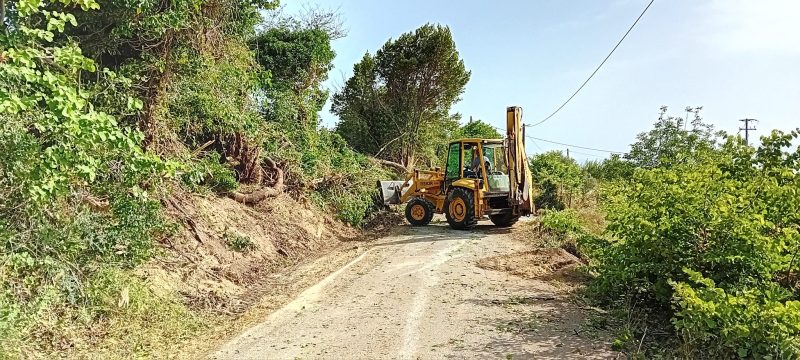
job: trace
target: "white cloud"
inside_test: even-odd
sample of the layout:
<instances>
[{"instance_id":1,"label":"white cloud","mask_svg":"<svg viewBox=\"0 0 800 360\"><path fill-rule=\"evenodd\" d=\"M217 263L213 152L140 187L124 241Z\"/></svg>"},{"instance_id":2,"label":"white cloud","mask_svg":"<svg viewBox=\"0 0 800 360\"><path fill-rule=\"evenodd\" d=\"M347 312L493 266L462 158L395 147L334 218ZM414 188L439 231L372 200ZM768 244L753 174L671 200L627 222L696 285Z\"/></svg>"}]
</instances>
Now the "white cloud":
<instances>
[{"instance_id":1,"label":"white cloud","mask_svg":"<svg viewBox=\"0 0 800 360\"><path fill-rule=\"evenodd\" d=\"M728 52L739 53L800 56L800 1L796 0L714 0L701 9L702 18L708 19L708 27L700 26L707 29L706 39L712 47Z\"/></svg>"}]
</instances>

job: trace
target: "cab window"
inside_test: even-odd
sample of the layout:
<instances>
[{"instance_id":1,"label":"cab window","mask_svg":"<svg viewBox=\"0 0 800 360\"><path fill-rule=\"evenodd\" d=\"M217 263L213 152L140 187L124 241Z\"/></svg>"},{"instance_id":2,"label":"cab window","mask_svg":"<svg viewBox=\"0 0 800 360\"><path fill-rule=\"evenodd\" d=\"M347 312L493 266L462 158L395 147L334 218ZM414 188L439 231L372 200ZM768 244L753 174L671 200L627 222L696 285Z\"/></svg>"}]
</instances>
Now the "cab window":
<instances>
[{"instance_id":1,"label":"cab window","mask_svg":"<svg viewBox=\"0 0 800 360\"><path fill-rule=\"evenodd\" d=\"M477 143L464 143L463 148L463 161L462 166L464 169L464 178L481 178L481 163L477 160L478 158L479 147Z\"/></svg>"},{"instance_id":2,"label":"cab window","mask_svg":"<svg viewBox=\"0 0 800 360\"><path fill-rule=\"evenodd\" d=\"M461 160L460 157L461 143L454 143L449 146L447 161L446 165L446 169L445 180L452 180L460 178L460 172L461 168L460 164Z\"/></svg>"},{"instance_id":3,"label":"cab window","mask_svg":"<svg viewBox=\"0 0 800 360\"><path fill-rule=\"evenodd\" d=\"M483 151L484 149L484 156L488 159L489 163L489 168L486 168L490 175L498 175L507 174L508 170L505 161L505 156L504 149L502 145L485 145Z\"/></svg>"}]
</instances>

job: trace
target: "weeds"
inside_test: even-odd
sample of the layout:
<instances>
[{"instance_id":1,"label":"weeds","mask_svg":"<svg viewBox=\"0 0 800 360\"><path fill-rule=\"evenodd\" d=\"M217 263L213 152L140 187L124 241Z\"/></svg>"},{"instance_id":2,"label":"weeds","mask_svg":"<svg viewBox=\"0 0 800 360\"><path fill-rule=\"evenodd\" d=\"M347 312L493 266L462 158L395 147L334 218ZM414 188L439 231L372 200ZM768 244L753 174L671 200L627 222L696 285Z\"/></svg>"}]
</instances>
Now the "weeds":
<instances>
[{"instance_id":1,"label":"weeds","mask_svg":"<svg viewBox=\"0 0 800 360\"><path fill-rule=\"evenodd\" d=\"M242 253L248 253L257 250L258 247L256 243L254 243L250 237L245 236L237 234L226 232L223 237L226 244L231 250Z\"/></svg>"}]
</instances>

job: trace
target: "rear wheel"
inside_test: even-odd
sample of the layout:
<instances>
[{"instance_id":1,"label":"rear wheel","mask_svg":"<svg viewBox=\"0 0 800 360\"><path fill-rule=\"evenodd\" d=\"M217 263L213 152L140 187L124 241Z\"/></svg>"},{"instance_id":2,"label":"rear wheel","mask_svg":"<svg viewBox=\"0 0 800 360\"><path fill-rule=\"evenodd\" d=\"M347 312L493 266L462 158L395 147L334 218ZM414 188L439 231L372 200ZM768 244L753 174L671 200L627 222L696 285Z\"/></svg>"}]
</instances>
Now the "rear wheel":
<instances>
[{"instance_id":1,"label":"rear wheel","mask_svg":"<svg viewBox=\"0 0 800 360\"><path fill-rule=\"evenodd\" d=\"M446 219L451 228L458 230L468 230L473 228L476 224L474 204L474 195L473 191L463 188L458 187L449 192L445 206Z\"/></svg>"},{"instance_id":2,"label":"rear wheel","mask_svg":"<svg viewBox=\"0 0 800 360\"><path fill-rule=\"evenodd\" d=\"M424 226L429 224L434 214L434 205L429 201L419 198L411 199L406 206L405 213L406 218L412 226Z\"/></svg>"},{"instance_id":3,"label":"rear wheel","mask_svg":"<svg viewBox=\"0 0 800 360\"><path fill-rule=\"evenodd\" d=\"M508 227L513 225L519 220L519 216L514 215L510 213L505 214L489 215L490 220L498 227Z\"/></svg>"}]
</instances>

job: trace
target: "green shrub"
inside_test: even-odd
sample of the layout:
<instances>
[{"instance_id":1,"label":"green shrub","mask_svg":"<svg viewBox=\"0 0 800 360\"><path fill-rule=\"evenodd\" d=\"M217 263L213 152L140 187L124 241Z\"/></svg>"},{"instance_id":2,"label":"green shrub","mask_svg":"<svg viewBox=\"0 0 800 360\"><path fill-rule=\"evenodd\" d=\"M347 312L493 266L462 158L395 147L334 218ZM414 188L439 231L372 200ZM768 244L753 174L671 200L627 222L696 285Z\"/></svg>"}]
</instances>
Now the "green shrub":
<instances>
[{"instance_id":1,"label":"green shrub","mask_svg":"<svg viewBox=\"0 0 800 360\"><path fill-rule=\"evenodd\" d=\"M581 168L574 160L565 156L560 151L552 151L535 155L530 160L529 166L535 182L539 188L538 195L534 200L536 208L541 209L546 209L563 210L566 206L571 204L573 196L580 195L583 187L585 177Z\"/></svg>"},{"instance_id":2,"label":"green shrub","mask_svg":"<svg viewBox=\"0 0 800 360\"><path fill-rule=\"evenodd\" d=\"M209 154L198 161L188 166L189 170L181 175L181 180L186 187L193 191L199 191L201 186L218 193L223 193L232 191L238 188L239 184L234 171L220 161L220 155L216 152L210 152Z\"/></svg>"},{"instance_id":3,"label":"green shrub","mask_svg":"<svg viewBox=\"0 0 800 360\"><path fill-rule=\"evenodd\" d=\"M656 296L656 301L667 304L672 292L667 280L685 281L686 277L682 269L688 265L722 284L735 284L745 278L770 279L779 268L785 270L789 263L787 256L798 242L796 226L800 200L784 202L777 198L795 184L780 185L771 175L738 179L745 172L750 172L748 162L743 169L727 170L728 166L739 163L730 155L720 157L720 164L708 163L701 165L678 166L668 169L639 170L635 173L632 183L611 188L610 203L607 210L609 223L608 229L613 238L597 257L603 271L599 282L610 291L618 293L634 291Z\"/></svg>"},{"instance_id":4,"label":"green shrub","mask_svg":"<svg viewBox=\"0 0 800 360\"><path fill-rule=\"evenodd\" d=\"M800 358L800 301L786 300L792 297L786 290L771 283L728 289L718 288L713 280L703 277L700 273L686 269L691 282L672 282L675 291L674 300L676 315L673 322L684 342L698 348L714 349L715 353L722 357L731 358L735 357L765 359L793 359Z\"/></svg>"},{"instance_id":5,"label":"green shrub","mask_svg":"<svg viewBox=\"0 0 800 360\"><path fill-rule=\"evenodd\" d=\"M561 238L582 234L583 232L583 226L580 219L575 211L571 209L561 211L543 210L541 215L538 219L540 229L544 230Z\"/></svg>"},{"instance_id":6,"label":"green shrub","mask_svg":"<svg viewBox=\"0 0 800 360\"><path fill-rule=\"evenodd\" d=\"M247 253L255 250L259 247L249 237L238 234L228 233L224 233L224 239L226 244L231 250L243 253Z\"/></svg>"},{"instance_id":7,"label":"green shrub","mask_svg":"<svg viewBox=\"0 0 800 360\"><path fill-rule=\"evenodd\" d=\"M592 271L598 275L591 288L604 299L632 298L650 308L675 311L674 323L689 348L704 356L720 357L741 356L761 358L791 358L798 355L789 345L798 341L798 302L800 294L790 280L797 274L800 245L800 149L790 150L800 131L786 133L774 132L770 137L763 137L761 146L755 150L734 137L718 147L697 155L685 163L670 163L668 167L635 170L632 180L606 186L607 238L588 236L581 239L589 250Z\"/></svg>"},{"instance_id":8,"label":"green shrub","mask_svg":"<svg viewBox=\"0 0 800 360\"><path fill-rule=\"evenodd\" d=\"M102 272L131 269L149 259L156 253L153 238L160 238L172 232L172 225L162 218L160 204L156 201L130 197L123 197L112 200L108 212L97 212L78 206L78 211L59 218L49 218L41 215L32 218L27 231L4 231L14 226L0 220L0 232L5 232L0 241L3 252L0 257L0 348L11 349L31 348L22 344L30 340L37 346L50 347L49 342L57 340L64 327L96 326L104 319L96 304L98 300L90 289L90 282ZM30 339L30 334L36 334L36 338ZM66 208L53 208L63 212Z\"/></svg>"}]
</instances>

